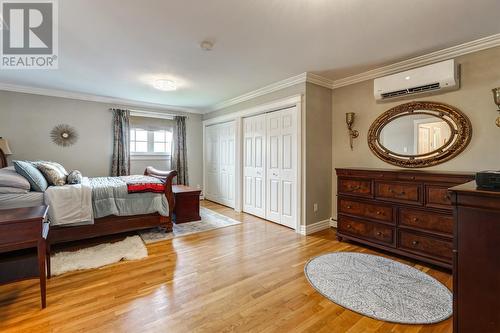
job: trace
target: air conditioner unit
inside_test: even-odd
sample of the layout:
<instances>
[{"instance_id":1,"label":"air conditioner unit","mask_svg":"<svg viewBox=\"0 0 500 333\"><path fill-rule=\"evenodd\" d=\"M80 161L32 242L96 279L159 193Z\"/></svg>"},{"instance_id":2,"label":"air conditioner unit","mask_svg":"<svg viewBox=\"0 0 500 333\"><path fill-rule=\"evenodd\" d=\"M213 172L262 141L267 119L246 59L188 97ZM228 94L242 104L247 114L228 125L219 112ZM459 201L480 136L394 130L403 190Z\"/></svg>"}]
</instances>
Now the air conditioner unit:
<instances>
[{"instance_id":1,"label":"air conditioner unit","mask_svg":"<svg viewBox=\"0 0 500 333\"><path fill-rule=\"evenodd\" d=\"M433 64L380 78L374 79L374 96L377 101L391 100L419 94L432 94L450 90L454 90L459 89L460 85L459 72L459 68L453 59Z\"/></svg>"}]
</instances>

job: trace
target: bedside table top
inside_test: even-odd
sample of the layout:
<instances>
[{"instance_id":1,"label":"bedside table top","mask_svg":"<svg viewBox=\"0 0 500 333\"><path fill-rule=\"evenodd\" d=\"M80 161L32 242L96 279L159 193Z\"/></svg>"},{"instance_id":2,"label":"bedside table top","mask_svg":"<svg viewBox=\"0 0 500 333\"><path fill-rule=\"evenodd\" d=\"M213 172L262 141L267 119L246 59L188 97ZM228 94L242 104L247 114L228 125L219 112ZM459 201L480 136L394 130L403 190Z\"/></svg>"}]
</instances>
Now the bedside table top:
<instances>
[{"instance_id":1,"label":"bedside table top","mask_svg":"<svg viewBox=\"0 0 500 333\"><path fill-rule=\"evenodd\" d=\"M173 185L172 188L174 194L191 193L195 193L199 194L201 191L201 189L199 189L191 187L184 185Z\"/></svg>"},{"instance_id":2,"label":"bedside table top","mask_svg":"<svg viewBox=\"0 0 500 333\"><path fill-rule=\"evenodd\" d=\"M48 206L42 206L30 207L24 208L4 209L0 210L0 224L6 224L21 221L44 219L46 215L48 210Z\"/></svg>"}]
</instances>

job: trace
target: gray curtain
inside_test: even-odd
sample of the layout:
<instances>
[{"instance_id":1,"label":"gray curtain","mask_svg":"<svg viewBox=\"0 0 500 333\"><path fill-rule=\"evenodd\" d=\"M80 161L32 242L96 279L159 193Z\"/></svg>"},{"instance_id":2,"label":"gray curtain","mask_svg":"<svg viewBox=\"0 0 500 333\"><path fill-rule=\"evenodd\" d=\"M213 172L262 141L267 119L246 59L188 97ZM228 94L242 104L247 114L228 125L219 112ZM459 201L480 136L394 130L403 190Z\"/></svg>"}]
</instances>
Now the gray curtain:
<instances>
[{"instance_id":1,"label":"gray curtain","mask_svg":"<svg viewBox=\"0 0 500 333\"><path fill-rule=\"evenodd\" d=\"M174 154L173 169L177 171L177 184L188 185L188 173L187 158L186 135L186 117L182 116L177 116L174 118L176 125L174 131Z\"/></svg>"},{"instance_id":2,"label":"gray curtain","mask_svg":"<svg viewBox=\"0 0 500 333\"><path fill-rule=\"evenodd\" d=\"M122 176L130 174L130 141L129 143L130 129L129 121L130 115L130 111L121 109L112 109L113 113L113 151L111 173L112 176Z\"/></svg>"}]
</instances>

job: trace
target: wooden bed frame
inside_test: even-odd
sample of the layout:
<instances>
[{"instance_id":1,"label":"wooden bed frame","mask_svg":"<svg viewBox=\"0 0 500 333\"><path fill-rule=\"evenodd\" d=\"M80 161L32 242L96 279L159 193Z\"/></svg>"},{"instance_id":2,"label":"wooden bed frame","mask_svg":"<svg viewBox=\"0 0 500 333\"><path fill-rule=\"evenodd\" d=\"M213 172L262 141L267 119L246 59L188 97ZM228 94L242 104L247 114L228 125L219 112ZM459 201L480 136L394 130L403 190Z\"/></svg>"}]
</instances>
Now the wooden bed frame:
<instances>
[{"instance_id":1,"label":"wooden bed frame","mask_svg":"<svg viewBox=\"0 0 500 333\"><path fill-rule=\"evenodd\" d=\"M77 226L67 227L55 226L50 229L48 240L48 244L55 244L97 237L138 230L151 228L159 226L165 227L167 231L172 231L173 227L172 216L175 205L174 195L172 189L172 184L173 178L177 175L177 171L161 171L148 166L143 174L164 180L164 193L167 199L169 207L169 216L162 216L158 213L141 215L127 216L111 216L95 219L94 224L90 225Z\"/></svg>"}]
</instances>

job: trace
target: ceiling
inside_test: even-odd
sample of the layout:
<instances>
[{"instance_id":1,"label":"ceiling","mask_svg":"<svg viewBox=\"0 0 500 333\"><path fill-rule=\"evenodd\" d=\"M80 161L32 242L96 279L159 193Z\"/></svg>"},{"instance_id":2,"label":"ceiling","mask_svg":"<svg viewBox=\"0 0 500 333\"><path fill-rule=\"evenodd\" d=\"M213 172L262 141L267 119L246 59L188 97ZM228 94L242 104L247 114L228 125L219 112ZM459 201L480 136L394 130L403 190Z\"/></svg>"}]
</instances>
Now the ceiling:
<instances>
[{"instance_id":1,"label":"ceiling","mask_svg":"<svg viewBox=\"0 0 500 333\"><path fill-rule=\"evenodd\" d=\"M308 71L333 79L337 79L390 63L498 33L500 32L500 0L426 0L412 1L390 0L255 0L251 1L219 0L143 0L59 1L59 70L0 70L0 83L69 91L199 110L203 111L218 103L277 81ZM174 79L179 85L178 91L164 92L151 87L156 78ZM209 52L201 50L199 43L205 39L215 40L215 48Z\"/></svg>"}]
</instances>

